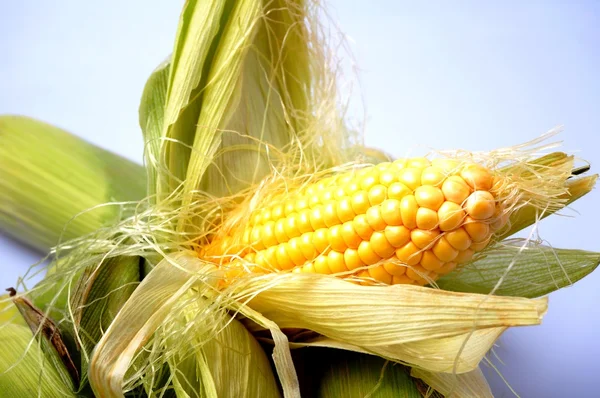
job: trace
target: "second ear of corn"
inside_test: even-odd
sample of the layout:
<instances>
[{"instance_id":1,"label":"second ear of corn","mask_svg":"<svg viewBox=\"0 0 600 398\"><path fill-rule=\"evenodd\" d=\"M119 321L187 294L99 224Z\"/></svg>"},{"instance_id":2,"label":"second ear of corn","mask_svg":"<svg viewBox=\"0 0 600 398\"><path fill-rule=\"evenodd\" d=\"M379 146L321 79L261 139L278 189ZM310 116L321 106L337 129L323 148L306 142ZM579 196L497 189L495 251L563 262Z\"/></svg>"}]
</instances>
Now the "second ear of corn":
<instances>
[{"instance_id":1,"label":"second ear of corn","mask_svg":"<svg viewBox=\"0 0 600 398\"><path fill-rule=\"evenodd\" d=\"M504 227L509 216L499 198L501 182L489 169L473 163L466 163L451 159L412 158L382 163L374 166L329 177L275 199L251 213L249 223L235 228L226 236L216 240L201 254L208 259L216 259L235 274L243 270L255 272L287 271L332 274L367 282L377 281L387 284L427 284L452 271L488 245L495 232Z\"/></svg>"}]
</instances>

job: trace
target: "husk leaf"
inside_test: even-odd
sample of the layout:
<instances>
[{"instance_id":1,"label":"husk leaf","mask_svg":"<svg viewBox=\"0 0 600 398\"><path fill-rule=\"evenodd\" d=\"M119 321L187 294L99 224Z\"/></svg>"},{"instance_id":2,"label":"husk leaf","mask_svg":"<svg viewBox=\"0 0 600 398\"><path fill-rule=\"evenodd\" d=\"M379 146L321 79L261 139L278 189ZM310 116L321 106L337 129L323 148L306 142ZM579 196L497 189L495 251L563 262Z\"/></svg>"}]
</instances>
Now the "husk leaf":
<instances>
[{"instance_id":1,"label":"husk leaf","mask_svg":"<svg viewBox=\"0 0 600 398\"><path fill-rule=\"evenodd\" d=\"M140 270L140 258L121 256L108 259L94 267L89 267L79 279L77 285L71 294L70 307L73 313L74 328L78 335L78 341L81 346L82 353L81 380L82 384L87 382L87 375L89 356L105 330L107 330L118 312L135 289L141 279Z\"/></svg>"},{"instance_id":2,"label":"husk leaf","mask_svg":"<svg viewBox=\"0 0 600 398\"><path fill-rule=\"evenodd\" d=\"M168 82L170 71L170 58L159 65L152 73L145 85L139 108L139 122L143 135L145 145L144 152L144 156L146 164L148 193L153 201L155 198L158 173L164 172L162 164L165 162L160 158L161 138L161 134L164 121L164 114L166 99Z\"/></svg>"},{"instance_id":3,"label":"husk leaf","mask_svg":"<svg viewBox=\"0 0 600 398\"><path fill-rule=\"evenodd\" d=\"M8 397L33 397L54 398L75 397L69 379L64 378L65 369L56 369L62 365L56 354L51 351L43 350L34 339L29 327L10 323L3 323L0 327L0 390L2 395Z\"/></svg>"},{"instance_id":4,"label":"husk leaf","mask_svg":"<svg viewBox=\"0 0 600 398\"><path fill-rule=\"evenodd\" d=\"M547 301L543 299L534 300L449 292L442 290L412 286L361 286L333 277L308 274L272 274L250 281L237 301L246 301L250 307L282 328L295 328L312 330L337 342L337 346L354 346L365 352L375 353L393 360L421 366L434 371L452 371L455 360L460 372L472 371L504 327L539 324L547 308ZM461 346L468 339L470 346L466 358L456 362ZM446 357L438 351L446 353L452 357Z\"/></svg>"},{"instance_id":5,"label":"husk leaf","mask_svg":"<svg viewBox=\"0 0 600 398\"><path fill-rule=\"evenodd\" d=\"M484 398L493 398L493 395L487 382L481 370L478 368L470 372L456 375L445 373L440 373L428 372L414 367L411 371L411 376L422 380L435 390L439 392L448 398L469 398L473 397Z\"/></svg>"},{"instance_id":6,"label":"husk leaf","mask_svg":"<svg viewBox=\"0 0 600 398\"><path fill-rule=\"evenodd\" d=\"M223 23L223 29L215 48L214 57L205 74L206 84L202 89L202 103L196 124L196 131L184 186L184 205L192 199L188 195L198 188L217 196L230 195L258 181L269 172L274 159L269 159L266 145L279 150L290 143L296 132L302 129L299 115L306 116L306 103L310 82L307 59L307 40L304 32L302 2L277 1L264 3L258 0L236 1Z\"/></svg>"},{"instance_id":7,"label":"husk leaf","mask_svg":"<svg viewBox=\"0 0 600 398\"><path fill-rule=\"evenodd\" d=\"M99 206L108 202L133 201L142 199L145 195L144 171L142 167L119 156L88 143L58 128L30 118L19 116L0 116L0 215L0 228L9 235L39 250L46 252L60 240L64 241L84 235L117 220L122 216L120 206Z\"/></svg>"},{"instance_id":8,"label":"husk leaf","mask_svg":"<svg viewBox=\"0 0 600 398\"><path fill-rule=\"evenodd\" d=\"M71 340L67 334L62 332L60 327L56 323L40 310L29 300L22 296L14 296L12 299L23 319L31 331L36 337L40 343L40 346L62 378L65 384L78 389L80 385L80 376L78 368L78 358L74 347ZM12 294L17 294L13 289Z\"/></svg>"},{"instance_id":9,"label":"husk leaf","mask_svg":"<svg viewBox=\"0 0 600 398\"><path fill-rule=\"evenodd\" d=\"M497 245L482 258L466 266L458 272L452 273L439 279L437 283L439 287L446 290L487 294L493 291L495 295L526 297L530 298L539 297L564 287L571 285L584 277L596 269L600 263L600 253L580 250L559 249L537 244L522 245L514 244Z\"/></svg>"},{"instance_id":10,"label":"husk leaf","mask_svg":"<svg viewBox=\"0 0 600 398\"><path fill-rule=\"evenodd\" d=\"M156 386L156 370L167 364L172 372L168 383L181 396L201 397L228 396L278 396L278 391L266 357L252 336L236 321L229 318L225 312L218 310L218 304L204 298L219 280L221 272L212 265L199 260L195 255L183 252L164 259L147 275L122 308L96 347L90 363L89 379L96 395L107 397L121 397L142 382L151 396L166 386ZM194 313L202 320L189 323L185 319ZM230 383L233 378L239 378L239 383ZM193 357L193 362L184 360Z\"/></svg>"},{"instance_id":11,"label":"husk leaf","mask_svg":"<svg viewBox=\"0 0 600 398\"><path fill-rule=\"evenodd\" d=\"M326 337L320 337L310 341L290 343L292 347L328 347L377 355L392 361L429 370L435 372L458 373L468 372L476 368L487 353L493 347L495 340L508 328L502 327L478 330L451 337L431 339L388 346L361 347L348 343L331 339Z\"/></svg>"}]
</instances>

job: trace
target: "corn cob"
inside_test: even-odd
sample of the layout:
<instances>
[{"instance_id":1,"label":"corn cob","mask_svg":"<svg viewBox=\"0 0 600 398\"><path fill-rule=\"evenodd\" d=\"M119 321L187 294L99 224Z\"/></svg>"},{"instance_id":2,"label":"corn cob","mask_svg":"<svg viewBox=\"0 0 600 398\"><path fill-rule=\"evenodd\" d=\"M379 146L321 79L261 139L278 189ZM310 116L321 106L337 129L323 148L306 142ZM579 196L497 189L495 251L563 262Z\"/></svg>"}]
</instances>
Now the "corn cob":
<instances>
[{"instance_id":1,"label":"corn cob","mask_svg":"<svg viewBox=\"0 0 600 398\"><path fill-rule=\"evenodd\" d=\"M274 200L251 213L249 223L236 229L227 236L216 240L202 253L206 259L214 256L234 270L249 265L253 272L286 271L336 274L374 280L388 284L427 284L471 259L475 253L484 249L492 239L493 233L505 225L507 215L494 187L501 185L491 171L477 164L467 164L451 159L412 158L382 163L374 166L329 177Z\"/></svg>"}]
</instances>

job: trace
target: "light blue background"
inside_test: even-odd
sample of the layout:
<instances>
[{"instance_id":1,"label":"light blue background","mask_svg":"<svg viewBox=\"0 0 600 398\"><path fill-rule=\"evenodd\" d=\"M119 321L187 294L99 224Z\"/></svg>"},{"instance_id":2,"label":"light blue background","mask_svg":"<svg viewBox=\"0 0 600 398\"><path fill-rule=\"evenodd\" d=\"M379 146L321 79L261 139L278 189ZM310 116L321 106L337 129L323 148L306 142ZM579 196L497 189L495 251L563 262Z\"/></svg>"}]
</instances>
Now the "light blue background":
<instances>
[{"instance_id":1,"label":"light blue background","mask_svg":"<svg viewBox=\"0 0 600 398\"><path fill-rule=\"evenodd\" d=\"M354 55L366 108L367 144L383 148L396 155L424 153L428 148L486 150L526 141L559 124L565 124L564 149L576 150L594 166L600 165L600 3L592 1L498 2L425 2L392 1L366 2L333 0L330 15L346 34ZM33 116L57 125L134 160L141 161L142 141L137 122L137 107L146 77L171 50L182 1L117 1L89 2L60 0L54 1L0 1L0 113L17 113ZM600 271L585 280L550 296L550 308L542 326L509 330L499 341L496 351L505 364L498 367L521 397L554 397L593 396L599 390L600 326ZM596 209L599 196L597 190L573 207L581 213L576 218L554 217L541 223L541 235L555 246L600 250L597 228L600 214ZM10 286L39 256L0 235L0 287ZM489 377L497 397L513 396L498 377ZM352 117L362 118L359 108L352 107Z\"/></svg>"}]
</instances>

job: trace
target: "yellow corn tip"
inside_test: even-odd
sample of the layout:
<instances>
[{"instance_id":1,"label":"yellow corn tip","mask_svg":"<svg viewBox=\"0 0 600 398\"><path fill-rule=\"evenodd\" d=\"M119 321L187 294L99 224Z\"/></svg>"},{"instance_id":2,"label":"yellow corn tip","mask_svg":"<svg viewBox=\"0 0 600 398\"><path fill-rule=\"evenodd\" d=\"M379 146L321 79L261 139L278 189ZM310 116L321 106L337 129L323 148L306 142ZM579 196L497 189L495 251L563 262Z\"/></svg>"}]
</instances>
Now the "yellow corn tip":
<instances>
[{"instance_id":1,"label":"yellow corn tip","mask_svg":"<svg viewBox=\"0 0 600 398\"><path fill-rule=\"evenodd\" d=\"M272 202L251 214L249 224L241 227L230 235L211 244L205 252L205 256L218 256L221 262L233 261L228 265L234 269L240 265L253 272L288 270L368 278L388 284L427 284L471 259L475 252L482 250L488 245L495 230L502 228L507 218L493 191L493 184L498 177L489 170L476 164L466 164L450 159L438 159L431 162L425 158L412 158L383 163L374 166L329 177Z\"/></svg>"}]
</instances>

